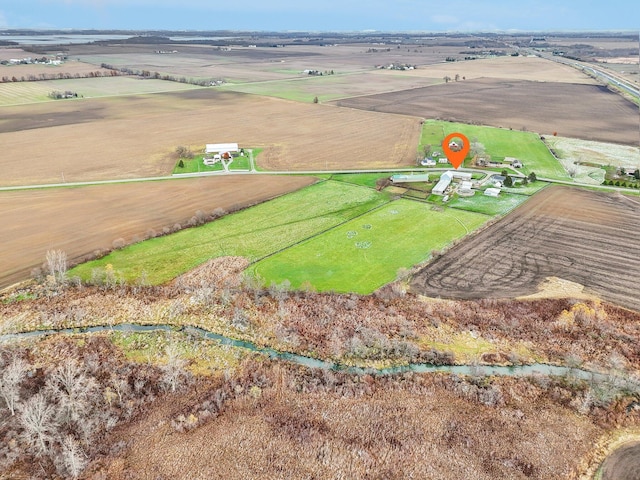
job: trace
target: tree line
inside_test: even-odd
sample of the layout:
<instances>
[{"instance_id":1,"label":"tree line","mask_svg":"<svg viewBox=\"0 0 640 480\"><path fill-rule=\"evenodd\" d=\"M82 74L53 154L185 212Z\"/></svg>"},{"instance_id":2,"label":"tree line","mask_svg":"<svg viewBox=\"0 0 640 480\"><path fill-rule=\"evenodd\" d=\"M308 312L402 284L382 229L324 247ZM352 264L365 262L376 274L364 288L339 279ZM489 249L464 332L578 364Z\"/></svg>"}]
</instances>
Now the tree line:
<instances>
[{"instance_id":1,"label":"tree line","mask_svg":"<svg viewBox=\"0 0 640 480\"><path fill-rule=\"evenodd\" d=\"M128 67L118 67L105 63L101 63L102 68L121 73L121 74L138 76L144 78L149 78L168 81L191 84L201 86L221 85L225 81L219 78L215 79L200 79L188 78L184 76L179 76L168 74L162 74L157 71L152 71L144 69L142 70L133 69Z\"/></svg>"},{"instance_id":2,"label":"tree line","mask_svg":"<svg viewBox=\"0 0 640 480\"><path fill-rule=\"evenodd\" d=\"M124 74L115 70L109 71L97 70L84 73L77 72L72 74L67 72L33 74L17 76L1 76L0 83L23 82L43 81L48 80L72 79L89 78L118 76Z\"/></svg>"}]
</instances>

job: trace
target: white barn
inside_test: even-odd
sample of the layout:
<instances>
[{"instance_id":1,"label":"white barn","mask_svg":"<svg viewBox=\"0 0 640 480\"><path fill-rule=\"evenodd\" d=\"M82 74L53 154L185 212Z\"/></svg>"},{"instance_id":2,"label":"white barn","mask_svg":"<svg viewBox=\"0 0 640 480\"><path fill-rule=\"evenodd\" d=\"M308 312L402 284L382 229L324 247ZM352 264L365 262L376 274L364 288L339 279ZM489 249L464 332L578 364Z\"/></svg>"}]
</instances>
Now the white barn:
<instances>
[{"instance_id":1,"label":"white barn","mask_svg":"<svg viewBox=\"0 0 640 480\"><path fill-rule=\"evenodd\" d=\"M206 154L217 154L229 152L230 153L235 153L240 151L239 147L237 143L221 143L219 144L206 144L205 151Z\"/></svg>"},{"instance_id":2,"label":"white barn","mask_svg":"<svg viewBox=\"0 0 640 480\"><path fill-rule=\"evenodd\" d=\"M484 195L494 197L498 197L501 191L501 189L499 188L487 188L484 193Z\"/></svg>"},{"instance_id":3,"label":"white barn","mask_svg":"<svg viewBox=\"0 0 640 480\"><path fill-rule=\"evenodd\" d=\"M432 190L432 193L438 195L444 195L444 193L450 184L453 178L452 172L448 171L443 173L440 178L438 182Z\"/></svg>"}]
</instances>

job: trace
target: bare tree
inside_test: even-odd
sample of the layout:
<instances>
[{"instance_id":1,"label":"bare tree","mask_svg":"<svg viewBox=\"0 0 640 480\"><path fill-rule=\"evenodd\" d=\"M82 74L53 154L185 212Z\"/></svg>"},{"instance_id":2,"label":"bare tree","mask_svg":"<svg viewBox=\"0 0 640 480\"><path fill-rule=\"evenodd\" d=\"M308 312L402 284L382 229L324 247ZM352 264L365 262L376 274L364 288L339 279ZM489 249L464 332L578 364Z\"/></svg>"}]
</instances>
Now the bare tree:
<instances>
[{"instance_id":1,"label":"bare tree","mask_svg":"<svg viewBox=\"0 0 640 480\"><path fill-rule=\"evenodd\" d=\"M28 371L29 367L27 363L21 358L14 358L11 364L10 364L4 368L0 377L0 396L5 402L10 411L12 416L15 415L16 404L20 399L20 385L24 379Z\"/></svg>"},{"instance_id":2,"label":"bare tree","mask_svg":"<svg viewBox=\"0 0 640 480\"><path fill-rule=\"evenodd\" d=\"M61 250L48 250L46 253L46 266L55 284L62 284L66 280L67 266L67 256L65 252Z\"/></svg>"},{"instance_id":3,"label":"bare tree","mask_svg":"<svg viewBox=\"0 0 640 480\"><path fill-rule=\"evenodd\" d=\"M46 385L47 389L58 402L58 418L64 423L78 422L82 420L91 408L91 401L98 390L98 385L92 377L86 375L83 369L78 362L72 359L69 359L54 370L48 379Z\"/></svg>"},{"instance_id":4,"label":"bare tree","mask_svg":"<svg viewBox=\"0 0 640 480\"><path fill-rule=\"evenodd\" d=\"M19 419L24 430L23 434L28 444L36 449L41 453L45 453L48 448L48 444L53 440L57 430L57 425L55 421L55 408L43 393L38 393L31 397L25 404L21 412Z\"/></svg>"},{"instance_id":5,"label":"bare tree","mask_svg":"<svg viewBox=\"0 0 640 480\"><path fill-rule=\"evenodd\" d=\"M165 351L167 358L167 364L162 367L163 372L162 379L165 388L173 392L177 391L182 386L185 384L188 377L188 372L184 369L187 363L185 359L181 358L178 346L175 343L171 342L167 347Z\"/></svg>"},{"instance_id":6,"label":"bare tree","mask_svg":"<svg viewBox=\"0 0 640 480\"><path fill-rule=\"evenodd\" d=\"M87 458L78 442L71 436L67 436L62 443L62 458L65 470L72 478L77 479L87 465Z\"/></svg>"},{"instance_id":7,"label":"bare tree","mask_svg":"<svg viewBox=\"0 0 640 480\"><path fill-rule=\"evenodd\" d=\"M485 146L476 139L473 139L470 146L471 155L473 156L480 155L484 155L485 153Z\"/></svg>"}]
</instances>

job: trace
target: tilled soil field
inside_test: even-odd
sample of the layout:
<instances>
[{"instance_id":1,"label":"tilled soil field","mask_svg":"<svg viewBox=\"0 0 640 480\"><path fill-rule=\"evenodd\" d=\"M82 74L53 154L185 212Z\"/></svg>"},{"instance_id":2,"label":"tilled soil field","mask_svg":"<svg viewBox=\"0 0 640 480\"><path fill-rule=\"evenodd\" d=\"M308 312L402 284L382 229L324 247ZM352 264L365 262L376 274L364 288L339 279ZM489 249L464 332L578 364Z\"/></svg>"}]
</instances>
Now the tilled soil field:
<instances>
[{"instance_id":1,"label":"tilled soil field","mask_svg":"<svg viewBox=\"0 0 640 480\"><path fill-rule=\"evenodd\" d=\"M519 130L523 128L545 134L556 132L561 136L633 145L638 145L638 107L602 86L594 85L491 79L478 79L461 81L397 92L339 100L332 103L341 106L381 112L397 113L469 123L490 125Z\"/></svg>"},{"instance_id":2,"label":"tilled soil field","mask_svg":"<svg viewBox=\"0 0 640 480\"><path fill-rule=\"evenodd\" d=\"M180 144L203 150L205 143L236 142L243 147L260 147L265 149L257 159L260 168L281 170L340 169L391 167L414 164L420 132L419 118L397 115L385 115L323 105L304 104L205 88L186 92L55 102L15 107L3 107L0 122L0 144L4 148L0 162L0 185L19 185L169 175L176 161L175 150Z\"/></svg>"},{"instance_id":3,"label":"tilled soil field","mask_svg":"<svg viewBox=\"0 0 640 480\"><path fill-rule=\"evenodd\" d=\"M228 210L254 204L313 183L314 179L307 177L255 176L240 176L211 177L170 181L106 185L77 188L30 190L0 192L0 222L2 229L0 256L0 288L28 278L32 269L43 264L47 249L60 249L66 252L72 264L99 250L111 249L115 240L121 239L127 243L161 233L165 227L174 229L176 222L184 226L199 209L208 215L218 207Z\"/></svg>"},{"instance_id":4,"label":"tilled soil field","mask_svg":"<svg viewBox=\"0 0 640 480\"><path fill-rule=\"evenodd\" d=\"M433 297L456 298L508 298L534 293L540 283L547 277L557 277L579 283L606 300L634 310L640 310L637 281L640 273L640 201L617 194L598 193L565 187L552 187L544 190L505 218L453 248L420 271L412 280L412 290Z\"/></svg>"}]
</instances>

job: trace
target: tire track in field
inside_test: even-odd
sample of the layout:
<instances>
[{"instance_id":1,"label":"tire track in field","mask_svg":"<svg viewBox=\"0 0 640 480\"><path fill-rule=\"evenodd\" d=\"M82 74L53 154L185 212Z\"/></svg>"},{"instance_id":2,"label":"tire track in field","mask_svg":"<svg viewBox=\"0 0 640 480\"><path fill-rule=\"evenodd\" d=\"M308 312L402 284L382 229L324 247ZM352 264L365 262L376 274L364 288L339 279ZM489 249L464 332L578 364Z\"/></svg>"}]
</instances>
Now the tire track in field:
<instances>
[{"instance_id":1,"label":"tire track in field","mask_svg":"<svg viewBox=\"0 0 640 480\"><path fill-rule=\"evenodd\" d=\"M414 277L411 286L413 291L430 296L450 298L506 298L535 293L539 284L547 277L554 276L579 283L605 299L636 310L640 310L637 281L640 277L640 203L621 201L620 196L561 187L553 187L544 191L497 223L457 246L429 264Z\"/></svg>"}]
</instances>

